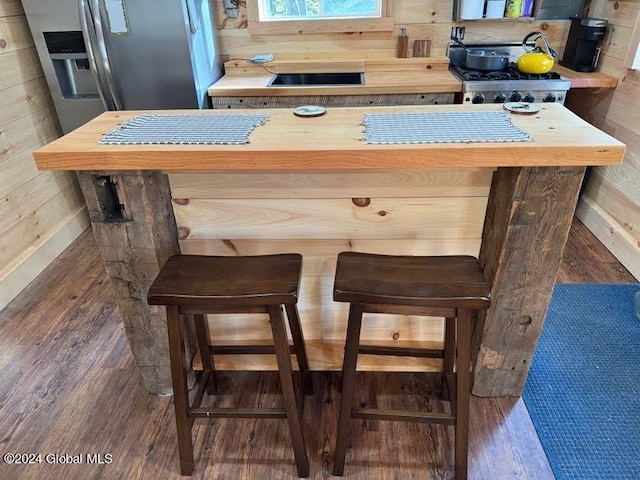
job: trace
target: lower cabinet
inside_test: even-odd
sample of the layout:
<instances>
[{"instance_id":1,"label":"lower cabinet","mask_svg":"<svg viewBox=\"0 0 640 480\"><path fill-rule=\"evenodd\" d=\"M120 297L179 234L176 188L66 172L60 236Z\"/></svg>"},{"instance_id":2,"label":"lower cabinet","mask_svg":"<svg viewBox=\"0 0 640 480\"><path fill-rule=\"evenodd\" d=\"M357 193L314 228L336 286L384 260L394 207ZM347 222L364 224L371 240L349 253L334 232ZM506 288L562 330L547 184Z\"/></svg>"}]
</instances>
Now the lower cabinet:
<instances>
[{"instance_id":1,"label":"lower cabinet","mask_svg":"<svg viewBox=\"0 0 640 480\"><path fill-rule=\"evenodd\" d=\"M292 108L304 105L317 105L327 107L355 107L364 106L425 105L454 104L454 93L423 93L421 94L385 94L363 95L315 95L293 96L243 96L233 97L229 96L211 97L213 109L250 108Z\"/></svg>"}]
</instances>

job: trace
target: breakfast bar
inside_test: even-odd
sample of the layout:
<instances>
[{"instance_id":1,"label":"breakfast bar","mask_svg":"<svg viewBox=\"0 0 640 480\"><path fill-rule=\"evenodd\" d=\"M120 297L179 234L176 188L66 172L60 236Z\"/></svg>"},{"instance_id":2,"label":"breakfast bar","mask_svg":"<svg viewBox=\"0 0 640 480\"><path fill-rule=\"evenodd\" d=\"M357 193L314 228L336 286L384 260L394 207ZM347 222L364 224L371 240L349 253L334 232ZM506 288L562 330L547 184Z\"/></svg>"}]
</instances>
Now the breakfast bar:
<instances>
[{"instance_id":1,"label":"breakfast bar","mask_svg":"<svg viewBox=\"0 0 640 480\"><path fill-rule=\"evenodd\" d=\"M302 281L301 320L309 346L311 369L334 369L341 363L345 315L333 305L325 281L332 277L336 254L343 249L376 253L433 254L470 253L478 255L491 291L491 307L474 332L474 394L481 396L508 396L521 394L542 327L575 209L586 166L621 164L626 146L578 117L558 103L540 104L540 111L532 114L507 114L511 123L532 137L527 141L486 141L370 144L363 136L365 115L408 113L428 114L503 112L502 104L331 108L323 115L310 118L295 116L290 108L251 110L266 116L266 121L251 132L247 144L100 144L101 139L126 121L144 114L243 115L248 110L148 111L106 112L76 130L33 152L39 170L77 170L96 240L113 286L129 343L146 390L153 393L170 393L171 385L164 308L146 304L146 291L168 257L180 252L236 255L300 251L307 269ZM397 328L381 334L391 342L433 341L413 319L397 319ZM230 338L247 325L240 319L230 322L225 333ZM399 361L381 368L392 370L417 369ZM465 232L456 241L448 242L447 231ZM465 242L476 230L478 245ZM454 203L446 198L449 190L458 192ZM477 194L486 179L486 195ZM368 235L374 228L377 241L373 242ZM253 339L263 339L258 331Z\"/></svg>"}]
</instances>

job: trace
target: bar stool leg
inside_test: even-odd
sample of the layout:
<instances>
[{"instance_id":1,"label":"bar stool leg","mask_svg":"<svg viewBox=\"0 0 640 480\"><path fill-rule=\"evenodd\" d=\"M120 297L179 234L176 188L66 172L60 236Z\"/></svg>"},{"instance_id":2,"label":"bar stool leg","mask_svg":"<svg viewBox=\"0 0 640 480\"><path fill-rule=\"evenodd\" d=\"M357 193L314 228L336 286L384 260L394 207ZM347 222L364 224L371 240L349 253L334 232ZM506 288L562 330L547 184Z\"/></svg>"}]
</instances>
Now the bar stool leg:
<instances>
[{"instance_id":1,"label":"bar stool leg","mask_svg":"<svg viewBox=\"0 0 640 480\"><path fill-rule=\"evenodd\" d=\"M470 354L471 332L471 311L467 309L458 309L457 327L458 333L457 343L458 353L457 357L456 390L456 409L455 432L455 478L459 480L466 480L468 467L468 434L470 390Z\"/></svg>"},{"instance_id":2,"label":"bar stool leg","mask_svg":"<svg viewBox=\"0 0 640 480\"><path fill-rule=\"evenodd\" d=\"M217 383L216 372L212 355L211 355L209 347L210 343L210 336L206 314L195 314L194 319L197 341L203 367L202 375L204 376L207 371L209 371L209 379L207 385L207 393L211 395L215 394L217 390Z\"/></svg>"},{"instance_id":3,"label":"bar stool leg","mask_svg":"<svg viewBox=\"0 0 640 480\"><path fill-rule=\"evenodd\" d=\"M286 304L285 307L290 328L295 352L300 371L303 388L305 395L311 395L314 393L309 368L306 349L299 318L297 307L295 304Z\"/></svg>"},{"instance_id":4,"label":"bar stool leg","mask_svg":"<svg viewBox=\"0 0 640 480\"><path fill-rule=\"evenodd\" d=\"M193 421L188 415L189 402L187 386L187 368L184 350L184 331L177 306L166 306L171 369L177 432L181 475L191 475L194 467L193 449L191 432Z\"/></svg>"},{"instance_id":5,"label":"bar stool leg","mask_svg":"<svg viewBox=\"0 0 640 480\"><path fill-rule=\"evenodd\" d=\"M442 391L441 396L442 400L446 401L450 401L450 394L449 379L453 373L454 369L454 364L456 352L456 334L455 332L456 318L445 318L444 345L444 349L443 370L441 386Z\"/></svg>"},{"instance_id":6,"label":"bar stool leg","mask_svg":"<svg viewBox=\"0 0 640 480\"><path fill-rule=\"evenodd\" d=\"M295 456L298 475L303 478L309 477L310 470L305 443L302 431L301 419L298 411L293 382L291 360L285 326L282 311L279 305L268 306L268 310L277 360L281 386L284 400L284 404Z\"/></svg>"},{"instance_id":7,"label":"bar stool leg","mask_svg":"<svg viewBox=\"0 0 640 480\"><path fill-rule=\"evenodd\" d=\"M333 475L342 476L344 472L345 459L347 446L350 435L351 419L351 410L354 388L359 342L364 304L350 304L345 350L343 365L341 391L341 398L336 445L334 456L334 460Z\"/></svg>"}]
</instances>

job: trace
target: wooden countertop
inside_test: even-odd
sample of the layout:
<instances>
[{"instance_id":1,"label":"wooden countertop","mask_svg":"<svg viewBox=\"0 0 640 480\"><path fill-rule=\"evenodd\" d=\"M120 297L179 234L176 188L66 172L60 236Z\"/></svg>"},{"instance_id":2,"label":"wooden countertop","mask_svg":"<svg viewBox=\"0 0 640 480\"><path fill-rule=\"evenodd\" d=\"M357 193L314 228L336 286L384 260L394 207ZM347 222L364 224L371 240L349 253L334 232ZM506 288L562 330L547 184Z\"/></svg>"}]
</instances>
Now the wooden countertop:
<instances>
[{"instance_id":1,"label":"wooden countertop","mask_svg":"<svg viewBox=\"0 0 640 480\"><path fill-rule=\"evenodd\" d=\"M350 61L313 60L281 61L258 65L242 60L233 60L225 63L225 75L207 90L210 96L286 96L321 95L393 94L432 93L461 92L461 82L448 71L449 59L444 57L400 58L356 60ZM322 73L325 72L365 72L365 85L270 87L266 86L275 73Z\"/></svg>"},{"instance_id":2,"label":"wooden countertop","mask_svg":"<svg viewBox=\"0 0 640 480\"><path fill-rule=\"evenodd\" d=\"M616 88L618 81L619 80L615 77L597 72L577 72L560 65L555 65L553 71L561 75L563 79L571 81L571 88Z\"/></svg>"},{"instance_id":3,"label":"wooden countertop","mask_svg":"<svg viewBox=\"0 0 640 480\"><path fill-rule=\"evenodd\" d=\"M350 108L332 108L323 116L311 118L295 117L289 109L265 109L260 111L269 115L268 122L251 132L249 145L102 145L98 143L101 137L128 119L143 113L222 115L234 113L248 113L247 110L212 110L137 112L106 112L72 132L35 151L33 155L39 168L43 170L217 170L237 171L310 170L314 171L471 167L612 165L621 163L625 150L625 145L584 121L560 104L543 104L540 112L533 115L512 115L513 122L532 135L535 141L506 143L455 143L380 145L366 144L362 138L362 118L365 113L499 111L501 105L450 105Z\"/></svg>"},{"instance_id":4,"label":"wooden countertop","mask_svg":"<svg viewBox=\"0 0 640 480\"><path fill-rule=\"evenodd\" d=\"M444 57L400 58L356 60L299 60L277 61L259 65L241 59L225 62L225 75L207 90L210 96L288 96L321 95L394 94L436 93L456 93L462 90L461 81L448 71L449 58ZM306 72L365 72L365 85L278 87L266 87L275 73L303 73ZM618 82L617 78L597 72L586 73L576 72L560 65L556 65L553 70L571 82L571 88L615 88Z\"/></svg>"}]
</instances>

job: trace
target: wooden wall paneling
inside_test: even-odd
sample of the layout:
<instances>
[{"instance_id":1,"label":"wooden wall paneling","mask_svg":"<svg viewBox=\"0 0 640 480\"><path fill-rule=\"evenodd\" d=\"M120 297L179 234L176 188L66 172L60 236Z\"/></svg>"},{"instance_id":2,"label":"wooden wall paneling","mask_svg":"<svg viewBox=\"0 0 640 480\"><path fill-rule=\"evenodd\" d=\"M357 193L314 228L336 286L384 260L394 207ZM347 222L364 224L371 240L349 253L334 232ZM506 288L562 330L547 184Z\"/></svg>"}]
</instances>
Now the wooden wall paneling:
<instances>
[{"instance_id":1,"label":"wooden wall paneling","mask_svg":"<svg viewBox=\"0 0 640 480\"><path fill-rule=\"evenodd\" d=\"M0 163L0 170L2 177L0 184L0 200L10 195L16 189L27 182L34 177L41 173L37 168L31 154L31 150L26 150ZM53 140L55 136L50 139Z\"/></svg>"},{"instance_id":2,"label":"wooden wall paneling","mask_svg":"<svg viewBox=\"0 0 640 480\"><path fill-rule=\"evenodd\" d=\"M0 126L0 164L9 158L27 149L32 149L42 145L41 139L47 139L55 136L59 136L60 128L51 108L48 106L30 115L21 118L11 123Z\"/></svg>"},{"instance_id":3,"label":"wooden wall paneling","mask_svg":"<svg viewBox=\"0 0 640 480\"><path fill-rule=\"evenodd\" d=\"M41 68L35 47L29 47L4 53L0 53L1 57L2 67L0 70L0 91L13 86L36 79L43 76L42 68Z\"/></svg>"},{"instance_id":4,"label":"wooden wall paneling","mask_svg":"<svg viewBox=\"0 0 640 480\"><path fill-rule=\"evenodd\" d=\"M451 23L453 16L453 2L449 0L404 0L400 1L396 0L393 3L393 16L396 24L443 23ZM418 38L412 35L412 31L409 31L410 41Z\"/></svg>"},{"instance_id":5,"label":"wooden wall paneling","mask_svg":"<svg viewBox=\"0 0 640 480\"><path fill-rule=\"evenodd\" d=\"M218 31L221 53L228 54L232 58L247 58L257 53L272 53L277 54L281 52L323 52L339 50L366 50L370 49L379 50L389 49L392 44L391 32L368 32L360 34L341 33L292 35L269 35L251 36L247 29L226 29Z\"/></svg>"},{"instance_id":6,"label":"wooden wall paneling","mask_svg":"<svg viewBox=\"0 0 640 480\"><path fill-rule=\"evenodd\" d=\"M22 5L20 0L3 0L0 3L0 17L4 17L11 16L21 15L24 13Z\"/></svg>"},{"instance_id":7,"label":"wooden wall paneling","mask_svg":"<svg viewBox=\"0 0 640 480\"><path fill-rule=\"evenodd\" d=\"M631 68L635 59L637 50L640 46L640 7L639 10L636 14L636 19L635 24L633 27L633 33L630 42L626 57L624 63L627 68ZM637 74L638 72L637 67L634 71ZM635 77L637 81L637 76Z\"/></svg>"},{"instance_id":8,"label":"wooden wall paneling","mask_svg":"<svg viewBox=\"0 0 640 480\"><path fill-rule=\"evenodd\" d=\"M620 227L617 221L603 208L595 201L586 195L581 198L576 211L576 215L589 229L624 266L633 275L640 281L640 245L638 245L638 240L627 231Z\"/></svg>"},{"instance_id":9,"label":"wooden wall paneling","mask_svg":"<svg viewBox=\"0 0 640 480\"><path fill-rule=\"evenodd\" d=\"M252 174L232 174L221 172L216 174L196 173L170 173L169 177L173 198L183 199L214 198L345 198L344 173L322 173L306 174L302 173ZM383 174L372 172L350 173L348 191L354 197L395 197L400 198L415 197L468 196L487 196L489 192L492 169L443 169L441 170L400 170Z\"/></svg>"},{"instance_id":10,"label":"wooden wall paneling","mask_svg":"<svg viewBox=\"0 0 640 480\"><path fill-rule=\"evenodd\" d=\"M586 187L584 194L606 211L619 226L623 230L633 237L635 243L640 242L640 171L632 167L624 169L624 166L618 169L598 170L590 177L589 183Z\"/></svg>"},{"instance_id":11,"label":"wooden wall paneling","mask_svg":"<svg viewBox=\"0 0 640 480\"><path fill-rule=\"evenodd\" d=\"M197 199L186 202L173 202L178 226L181 232L180 239L193 238L374 238L382 236L389 238L477 238L482 230L482 220L486 207L486 199L481 197L463 197L452 198L406 199L383 198L371 200L367 207L357 207L351 199L298 199L295 203L289 200L271 199L258 200L250 199Z\"/></svg>"},{"instance_id":12,"label":"wooden wall paneling","mask_svg":"<svg viewBox=\"0 0 640 480\"><path fill-rule=\"evenodd\" d=\"M217 31L220 41L221 53L234 57L246 58L250 55L267 52L277 54L283 52L322 52L368 50L394 50L397 36L395 32L406 26L412 39L432 38L432 56L444 56L449 40L451 27L456 24L452 22L438 23L395 24L393 32L364 32L360 34L339 33L292 35L269 35L251 36L247 29L225 29ZM473 29L468 29L465 38L467 42L482 41L521 41L527 33L533 30L543 30L553 46L559 48L564 44L568 30L568 21L526 22L505 22L483 21L474 23Z\"/></svg>"},{"instance_id":13,"label":"wooden wall paneling","mask_svg":"<svg viewBox=\"0 0 640 480\"><path fill-rule=\"evenodd\" d=\"M43 241L43 237L47 235L47 232L56 227L62 216L82 205L82 196L76 184L74 186L54 193L51 197L44 199L35 210L29 212L7 230L1 234L0 253L0 265L4 265L9 269L15 268L15 265L21 261L21 255L39 247Z\"/></svg>"},{"instance_id":14,"label":"wooden wall paneling","mask_svg":"<svg viewBox=\"0 0 640 480\"><path fill-rule=\"evenodd\" d=\"M46 107L52 112L53 106L51 103L51 98L46 88L46 84L40 77L33 80L10 87L0 91L0 96L2 99L0 106L0 126L4 125L27 115L34 113Z\"/></svg>"},{"instance_id":15,"label":"wooden wall paneling","mask_svg":"<svg viewBox=\"0 0 640 480\"><path fill-rule=\"evenodd\" d=\"M38 239L37 248L29 248L21 253L19 257L0 272L0 311L2 310L53 261L87 228L88 223L86 209L83 203L66 212L62 209L57 216L58 222Z\"/></svg>"},{"instance_id":16,"label":"wooden wall paneling","mask_svg":"<svg viewBox=\"0 0 640 480\"><path fill-rule=\"evenodd\" d=\"M636 1L625 1L603 0L592 1L589 13L591 17L607 19L609 23L614 25L632 28L635 24L635 20L640 12L640 3Z\"/></svg>"},{"instance_id":17,"label":"wooden wall paneling","mask_svg":"<svg viewBox=\"0 0 640 480\"><path fill-rule=\"evenodd\" d=\"M340 33L361 34L367 32L392 32L394 26L392 18L385 17L377 18L365 18L357 20L346 19L324 20L319 20L312 22L305 20L290 20L261 22L253 21L249 18L247 28L252 36L261 35L300 35L332 33L330 32Z\"/></svg>"},{"instance_id":18,"label":"wooden wall paneling","mask_svg":"<svg viewBox=\"0 0 640 480\"><path fill-rule=\"evenodd\" d=\"M624 81L619 83L606 115L607 120L618 124L631 131L636 135L640 135L640 122L638 118L640 110L640 89L637 85Z\"/></svg>"},{"instance_id":19,"label":"wooden wall paneling","mask_svg":"<svg viewBox=\"0 0 640 480\"><path fill-rule=\"evenodd\" d=\"M606 38L602 45L602 54L624 61L633 35L633 30L632 28L619 25L610 25Z\"/></svg>"},{"instance_id":20,"label":"wooden wall paneling","mask_svg":"<svg viewBox=\"0 0 640 480\"><path fill-rule=\"evenodd\" d=\"M60 191L72 189L76 183L73 172L41 172L30 180L16 188L8 195L0 199L0 216L3 220L0 226L0 236L12 228L22 219L28 216Z\"/></svg>"},{"instance_id":21,"label":"wooden wall paneling","mask_svg":"<svg viewBox=\"0 0 640 480\"><path fill-rule=\"evenodd\" d=\"M33 42L29 28L26 19L23 15L18 15L16 16L12 16L0 17L0 37L3 41L0 44L0 53L9 52L33 46Z\"/></svg>"},{"instance_id":22,"label":"wooden wall paneling","mask_svg":"<svg viewBox=\"0 0 640 480\"><path fill-rule=\"evenodd\" d=\"M598 62L598 71L604 74L612 76L621 79L626 75L627 69L624 61L614 57L606 55L601 56Z\"/></svg>"}]
</instances>

